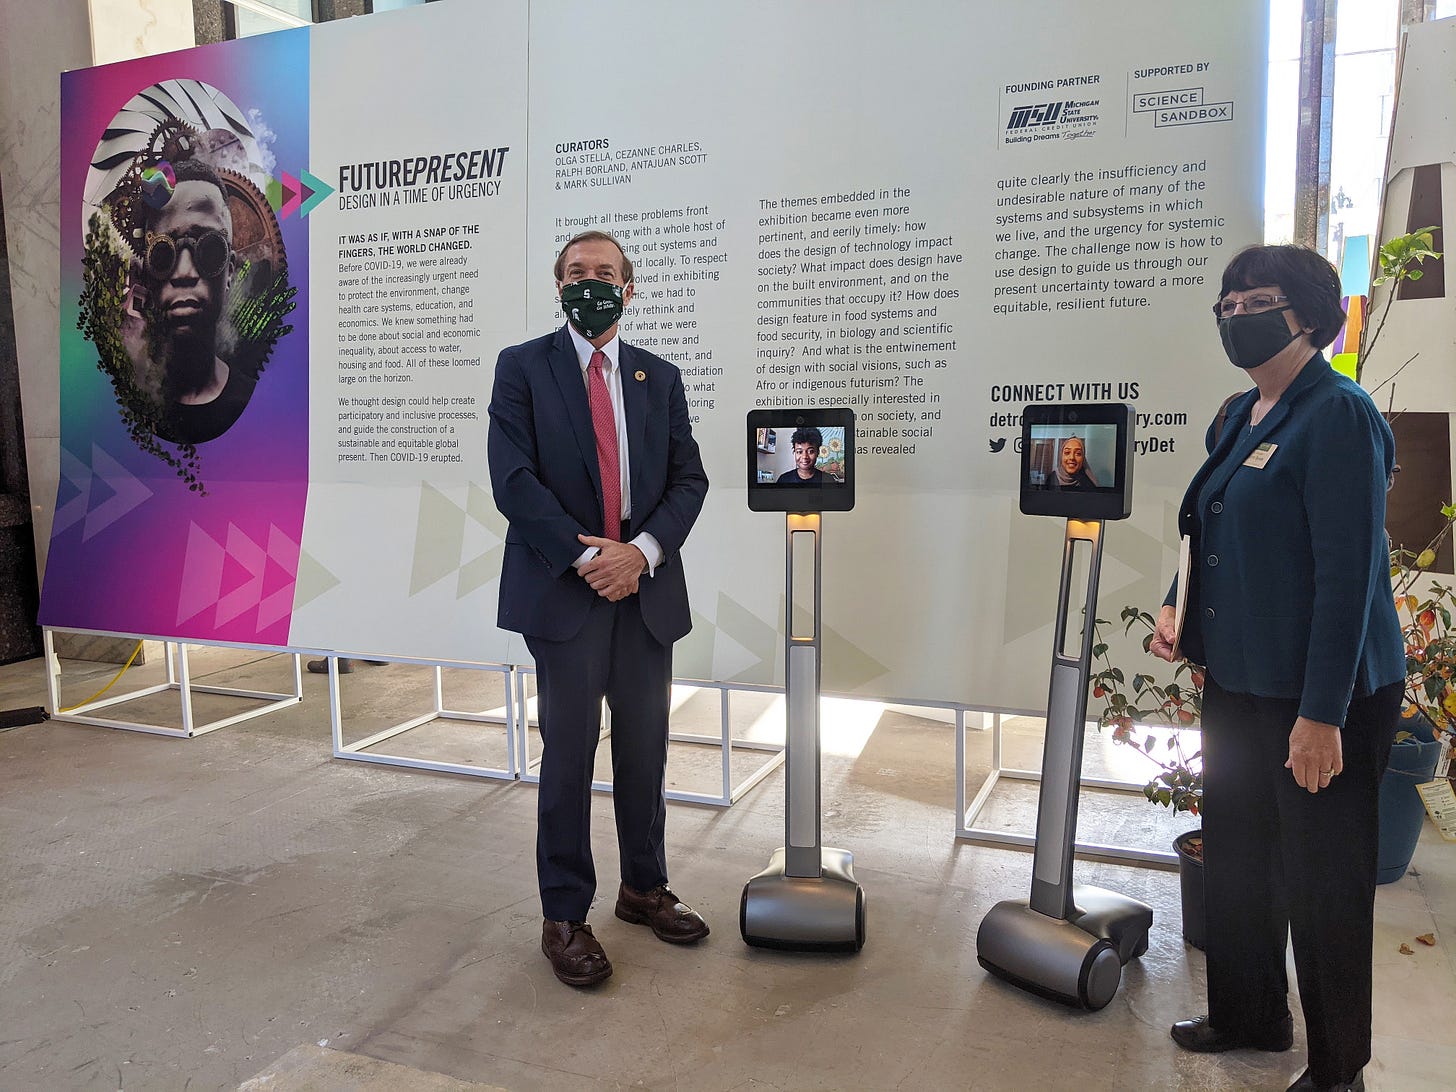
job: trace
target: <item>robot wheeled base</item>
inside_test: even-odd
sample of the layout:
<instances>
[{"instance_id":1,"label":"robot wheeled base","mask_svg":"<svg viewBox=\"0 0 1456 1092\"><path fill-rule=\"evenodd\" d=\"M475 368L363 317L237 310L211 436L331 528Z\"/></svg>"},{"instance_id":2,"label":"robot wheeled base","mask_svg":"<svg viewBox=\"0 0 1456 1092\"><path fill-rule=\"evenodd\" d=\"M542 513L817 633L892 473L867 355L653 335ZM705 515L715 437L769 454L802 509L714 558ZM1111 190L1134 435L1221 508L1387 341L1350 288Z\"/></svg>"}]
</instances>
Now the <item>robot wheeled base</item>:
<instances>
[{"instance_id":1,"label":"robot wheeled base","mask_svg":"<svg viewBox=\"0 0 1456 1092\"><path fill-rule=\"evenodd\" d=\"M822 846L820 875L801 877L786 874L786 851L781 847L773 853L769 866L746 883L740 906L740 927L744 940L751 946L795 951L858 952L865 941L865 897L852 872L853 857L851 852Z\"/></svg>"}]
</instances>

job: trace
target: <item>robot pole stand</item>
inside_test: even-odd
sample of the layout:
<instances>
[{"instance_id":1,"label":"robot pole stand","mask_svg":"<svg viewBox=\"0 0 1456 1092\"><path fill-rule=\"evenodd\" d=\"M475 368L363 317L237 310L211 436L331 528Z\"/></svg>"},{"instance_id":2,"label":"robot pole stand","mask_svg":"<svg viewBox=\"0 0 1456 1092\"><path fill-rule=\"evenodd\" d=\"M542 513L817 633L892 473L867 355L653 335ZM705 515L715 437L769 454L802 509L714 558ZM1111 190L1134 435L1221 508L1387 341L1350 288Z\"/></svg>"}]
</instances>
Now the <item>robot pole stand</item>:
<instances>
[{"instance_id":1,"label":"robot pole stand","mask_svg":"<svg viewBox=\"0 0 1456 1092\"><path fill-rule=\"evenodd\" d=\"M767 868L746 883L740 906L740 929L745 942L752 946L799 951L859 951L865 939L865 897L852 872L853 855L848 851L821 846L820 761L821 538L819 514L788 514L786 518L787 645L786 652L786 844L774 852ZM796 627L795 594L795 546L809 546L813 546L812 617L805 628Z\"/></svg>"},{"instance_id":2,"label":"robot pole stand","mask_svg":"<svg viewBox=\"0 0 1456 1092\"><path fill-rule=\"evenodd\" d=\"M1102 521L1067 521L1054 644L1030 899L999 901L984 918L977 935L978 962L988 971L1018 986L1051 999L1090 1010L1100 1009L1111 1001L1119 985L1122 964L1146 951L1153 910L1137 900L1099 888L1071 884L1098 580L1102 550ZM1074 552L1079 541L1091 547L1080 657L1065 655Z\"/></svg>"}]
</instances>

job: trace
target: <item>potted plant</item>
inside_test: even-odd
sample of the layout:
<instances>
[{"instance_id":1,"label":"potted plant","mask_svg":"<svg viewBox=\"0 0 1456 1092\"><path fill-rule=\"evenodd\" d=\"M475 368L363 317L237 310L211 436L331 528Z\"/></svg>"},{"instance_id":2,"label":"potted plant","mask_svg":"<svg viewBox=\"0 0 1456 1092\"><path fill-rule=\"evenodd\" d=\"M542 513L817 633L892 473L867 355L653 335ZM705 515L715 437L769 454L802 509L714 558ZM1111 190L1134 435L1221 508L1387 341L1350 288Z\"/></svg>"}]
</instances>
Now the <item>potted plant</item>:
<instances>
[{"instance_id":1,"label":"potted plant","mask_svg":"<svg viewBox=\"0 0 1456 1092\"><path fill-rule=\"evenodd\" d=\"M1380 247L1378 252L1379 272L1371 281L1372 288L1392 281L1378 324L1372 329L1367 321L1361 327L1357 352L1355 378L1358 383L1362 380L1365 364L1388 320L1392 306L1398 295L1402 282L1420 280L1424 274L1419 267L1426 259L1439 260L1443 254L1434 250L1434 233L1437 227L1427 227L1392 238ZM1384 382L1389 382L1416 358L1412 357Z\"/></svg>"},{"instance_id":2,"label":"potted plant","mask_svg":"<svg viewBox=\"0 0 1456 1092\"><path fill-rule=\"evenodd\" d=\"M1424 806L1413 786L1430 780L1456 729L1456 700L1451 687L1452 668L1456 665L1456 644L1451 633L1452 588L1424 578L1450 530L1456 511L1448 504L1441 509L1446 521L1426 548L1416 553L1392 542L1390 556L1392 583L1406 651L1406 705L1380 791L1380 831L1377 883L1398 880L1407 870L1424 821ZM1360 331L1355 379L1361 381L1368 358L1387 323L1403 282L1420 280L1423 262L1444 257L1434 249L1434 226L1393 237L1378 249L1379 270L1371 287L1391 282L1377 324L1364 323ZM1400 413L1394 411L1394 380L1417 358L1413 355L1370 392L1372 396L1389 383L1391 409L1385 414L1392 425ZM1417 589L1429 587L1429 594L1419 594Z\"/></svg>"},{"instance_id":3,"label":"potted plant","mask_svg":"<svg viewBox=\"0 0 1456 1092\"><path fill-rule=\"evenodd\" d=\"M1134 749L1157 768L1141 791L1149 801L1198 818L1203 808L1203 773L1200 749L1185 740L1184 731L1195 731L1200 722L1204 676L1202 668L1185 660L1172 667L1172 676L1161 679L1148 672L1133 673L1131 680L1111 662L1100 627L1111 623L1097 618L1094 630L1092 697L1104 703L1098 724L1112 729L1113 742ZM1184 938L1201 951L1205 942L1201 829L1196 828L1180 835L1173 841L1179 863ZM1155 617L1136 607L1123 607L1120 617L1126 635L1141 628L1143 649L1146 653L1155 631ZM1148 730L1152 725L1172 730L1164 732Z\"/></svg>"},{"instance_id":4,"label":"potted plant","mask_svg":"<svg viewBox=\"0 0 1456 1092\"><path fill-rule=\"evenodd\" d=\"M1431 780L1442 757L1456 737L1456 633L1451 624L1456 602L1456 589L1427 575L1456 518L1456 506L1444 505L1441 510L1445 523L1427 546L1418 553L1393 544L1390 553L1392 584L1406 652L1405 707L1380 794L1380 841L1377 882L1388 883L1403 877L1413 855L1425 817L1424 806L1414 786Z\"/></svg>"}]
</instances>

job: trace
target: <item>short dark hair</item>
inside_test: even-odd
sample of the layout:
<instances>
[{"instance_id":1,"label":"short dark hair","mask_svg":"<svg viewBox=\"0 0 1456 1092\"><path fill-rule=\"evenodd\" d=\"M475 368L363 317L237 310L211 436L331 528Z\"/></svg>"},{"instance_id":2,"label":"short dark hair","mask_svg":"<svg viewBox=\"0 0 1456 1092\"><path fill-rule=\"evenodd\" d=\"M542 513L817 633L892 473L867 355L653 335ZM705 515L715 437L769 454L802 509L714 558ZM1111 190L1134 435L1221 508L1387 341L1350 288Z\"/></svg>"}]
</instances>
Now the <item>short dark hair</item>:
<instances>
[{"instance_id":1,"label":"short dark hair","mask_svg":"<svg viewBox=\"0 0 1456 1092\"><path fill-rule=\"evenodd\" d=\"M191 181L204 181L217 187L226 199L227 193L221 178L217 172L199 158L191 157L176 161L172 165L176 182Z\"/></svg>"},{"instance_id":2,"label":"short dark hair","mask_svg":"<svg viewBox=\"0 0 1456 1092\"><path fill-rule=\"evenodd\" d=\"M569 239L559 252L554 265L555 280L559 283L563 280L565 255L570 248L578 243L598 241L609 242L618 249L622 257L622 271L624 284L633 281L634 273L632 263L618 239L608 232L597 230L589 230L580 233Z\"/></svg>"},{"instance_id":3,"label":"short dark hair","mask_svg":"<svg viewBox=\"0 0 1456 1092\"><path fill-rule=\"evenodd\" d=\"M195 156L175 161L171 165L176 183L199 181L216 187L222 198L224 209L229 211L227 204L228 192L219 174L210 166ZM146 215L149 222L159 210L152 210L148 207Z\"/></svg>"},{"instance_id":4,"label":"short dark hair","mask_svg":"<svg viewBox=\"0 0 1456 1092\"><path fill-rule=\"evenodd\" d=\"M1219 299L1231 292L1278 284L1286 296L1297 319L1305 326L1313 326L1311 339L1318 348L1331 344L1347 318L1341 305L1342 291L1339 273L1329 261L1313 249L1294 245L1254 245L1246 248L1235 255L1223 273Z\"/></svg>"},{"instance_id":5,"label":"short dark hair","mask_svg":"<svg viewBox=\"0 0 1456 1092\"><path fill-rule=\"evenodd\" d=\"M817 448L822 448L824 444L823 436L820 430L814 426L804 426L796 429L791 438L791 446L796 446L801 443L810 444Z\"/></svg>"}]
</instances>

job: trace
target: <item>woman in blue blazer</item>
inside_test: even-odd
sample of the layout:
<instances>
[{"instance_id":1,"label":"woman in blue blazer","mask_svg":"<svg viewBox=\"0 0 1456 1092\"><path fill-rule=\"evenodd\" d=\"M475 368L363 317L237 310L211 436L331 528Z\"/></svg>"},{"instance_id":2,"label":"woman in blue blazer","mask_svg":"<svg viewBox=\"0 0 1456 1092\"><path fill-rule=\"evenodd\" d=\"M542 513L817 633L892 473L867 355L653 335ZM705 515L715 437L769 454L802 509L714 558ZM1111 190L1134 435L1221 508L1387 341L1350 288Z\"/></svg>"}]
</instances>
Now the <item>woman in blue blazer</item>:
<instances>
[{"instance_id":1,"label":"woman in blue blazer","mask_svg":"<svg viewBox=\"0 0 1456 1092\"><path fill-rule=\"evenodd\" d=\"M1376 870L1378 790L1396 728L1406 662L1390 582L1384 503L1395 460L1392 433L1364 389L1331 369L1316 347L1330 343L1344 322L1338 273L1315 251L1293 246L1258 246L1239 252L1225 271L1215 314L1226 354L1256 385L1230 403L1224 425L1208 430L1208 458L1192 480L1180 509L1180 529L1193 543L1185 621L1177 652L1207 667L1202 720L1206 810L1203 830L1206 883L1208 1014L1174 1024L1170 1034L1180 1046L1191 1051L1288 1050L1293 1037L1285 971L1286 939L1291 933L1308 1046L1308 1067L1290 1089L1363 1089L1362 1067L1370 1060L1373 909ZM1160 613L1152 652L1174 658L1174 591Z\"/></svg>"}]
</instances>

